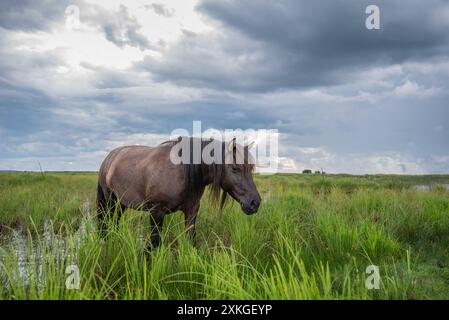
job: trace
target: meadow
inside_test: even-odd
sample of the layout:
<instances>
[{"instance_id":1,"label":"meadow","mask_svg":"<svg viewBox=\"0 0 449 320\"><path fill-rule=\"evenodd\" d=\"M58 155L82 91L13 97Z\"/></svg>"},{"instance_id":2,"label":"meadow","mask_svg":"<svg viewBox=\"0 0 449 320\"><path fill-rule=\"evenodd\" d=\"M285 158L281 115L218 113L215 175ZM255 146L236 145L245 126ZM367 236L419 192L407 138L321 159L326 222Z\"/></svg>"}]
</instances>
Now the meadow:
<instances>
[{"instance_id":1,"label":"meadow","mask_svg":"<svg viewBox=\"0 0 449 320\"><path fill-rule=\"evenodd\" d=\"M246 216L237 204L229 203L222 212L209 205L207 195L203 197L198 219L196 243L192 244L185 233L183 217L180 212L171 214L165 220L161 246L157 250L147 251L146 244L149 234L149 218L146 212L127 211L117 227L111 218L108 238L103 239L96 227L95 215L96 173L0 173L0 299L449 299L449 176L325 175L288 175L256 176L255 181L263 200L258 214ZM379 290L366 288L366 268L370 265L378 265L380 276ZM72 269L68 266L75 266L79 271L79 288L67 288L66 283Z\"/></svg>"}]
</instances>

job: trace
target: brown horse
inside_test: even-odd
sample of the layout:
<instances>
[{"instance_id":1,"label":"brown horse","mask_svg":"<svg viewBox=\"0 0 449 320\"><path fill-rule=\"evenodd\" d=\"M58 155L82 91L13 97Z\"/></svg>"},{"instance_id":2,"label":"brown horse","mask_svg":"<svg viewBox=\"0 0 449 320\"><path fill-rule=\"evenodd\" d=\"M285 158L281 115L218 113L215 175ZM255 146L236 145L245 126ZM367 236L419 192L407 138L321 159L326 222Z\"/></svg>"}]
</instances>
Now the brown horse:
<instances>
[{"instance_id":1,"label":"brown horse","mask_svg":"<svg viewBox=\"0 0 449 320\"><path fill-rule=\"evenodd\" d=\"M200 204L200 200L206 187L210 184L211 190L211 198L216 204L221 197L220 209L224 205L227 193L239 203L243 211L247 214L257 213L261 200L253 180L254 165L249 150L249 146L238 145L234 139L228 143L196 138L181 138L177 140L167 141L156 147L136 146L126 146L115 149L106 157L101 166L99 173L97 204L100 227L104 233L106 225L104 220L108 213L116 211L120 214L127 208L150 211L151 215L151 246L158 247L160 240L159 233L162 227L165 215L178 210L183 210L185 217L185 223L191 238L195 237L195 223ZM193 161L193 143L198 142L202 152L211 145L212 141L221 148L221 154L220 161L205 162L201 157L200 161ZM172 161L172 150L183 139L187 139L190 155L188 160L177 164ZM244 161L237 161L238 157ZM181 150L180 155L186 150Z\"/></svg>"}]
</instances>

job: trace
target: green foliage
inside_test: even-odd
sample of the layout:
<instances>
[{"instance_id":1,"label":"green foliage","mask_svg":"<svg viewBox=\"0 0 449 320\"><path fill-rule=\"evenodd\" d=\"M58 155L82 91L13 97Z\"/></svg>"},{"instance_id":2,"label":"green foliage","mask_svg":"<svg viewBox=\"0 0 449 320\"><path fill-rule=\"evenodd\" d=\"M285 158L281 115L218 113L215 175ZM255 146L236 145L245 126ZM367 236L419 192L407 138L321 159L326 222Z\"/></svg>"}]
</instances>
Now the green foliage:
<instances>
[{"instance_id":1,"label":"green foliage","mask_svg":"<svg viewBox=\"0 0 449 320\"><path fill-rule=\"evenodd\" d=\"M118 225L111 218L107 238L103 239L97 230L94 209L96 173L70 174L0 173L0 231L2 236L0 250L0 299L406 299L449 299L449 191L437 184L449 183L448 176L398 176L290 175L256 176L256 183L263 199L259 212L252 216L243 215L238 205L230 205L221 212L210 206L205 195L197 222L197 238L195 246L187 238L181 213L174 213L166 218L162 235L163 243L156 251L149 252L146 248L149 235L149 216L146 212L127 211ZM365 287L366 267L372 264L379 266L381 278L380 290L369 290ZM75 263L80 272L80 288L72 291L66 288L66 267ZM434 184L428 191L415 190L415 184Z\"/></svg>"}]
</instances>

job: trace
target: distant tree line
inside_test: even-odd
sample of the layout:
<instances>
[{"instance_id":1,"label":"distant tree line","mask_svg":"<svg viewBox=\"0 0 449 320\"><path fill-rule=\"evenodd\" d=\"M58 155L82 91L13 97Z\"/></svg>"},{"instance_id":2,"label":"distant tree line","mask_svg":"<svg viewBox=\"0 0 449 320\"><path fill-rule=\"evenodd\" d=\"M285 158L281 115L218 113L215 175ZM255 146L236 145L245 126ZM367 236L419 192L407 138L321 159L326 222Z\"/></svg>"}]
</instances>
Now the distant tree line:
<instances>
[{"instance_id":1,"label":"distant tree line","mask_svg":"<svg viewBox=\"0 0 449 320\"><path fill-rule=\"evenodd\" d=\"M322 169L320 170L315 170L314 172L310 169L305 169L301 172L304 174L313 174L311 173L318 174L325 174L325 173Z\"/></svg>"}]
</instances>

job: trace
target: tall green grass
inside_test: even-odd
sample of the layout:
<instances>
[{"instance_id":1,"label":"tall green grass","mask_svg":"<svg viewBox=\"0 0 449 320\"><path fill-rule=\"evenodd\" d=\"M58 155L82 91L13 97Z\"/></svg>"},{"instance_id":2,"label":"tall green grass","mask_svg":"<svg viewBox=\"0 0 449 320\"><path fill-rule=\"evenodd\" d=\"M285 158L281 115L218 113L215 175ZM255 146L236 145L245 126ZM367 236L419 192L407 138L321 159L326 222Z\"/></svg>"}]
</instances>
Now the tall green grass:
<instances>
[{"instance_id":1,"label":"tall green grass","mask_svg":"<svg viewBox=\"0 0 449 320\"><path fill-rule=\"evenodd\" d=\"M0 174L0 220L3 238L0 250L0 299L404 299L449 298L449 192L440 186L427 192L415 190L412 186L417 183L448 182L448 178L373 176L353 177L347 176L281 175L256 177L256 183L263 199L259 212L252 216L243 215L238 205L228 205L221 213L210 206L204 196L197 223L197 239L194 246L186 236L182 214L174 213L166 218L162 235L162 245L156 250L148 251L149 217L145 212L127 211L118 225L111 218L108 236L104 240L97 230L93 212L96 180L96 174L15 174ZM379 265L381 279L380 290L370 290L365 287L367 265ZM66 267L75 264L80 270L80 288L71 290L66 288ZM11 238L21 239L19 244Z\"/></svg>"}]
</instances>

